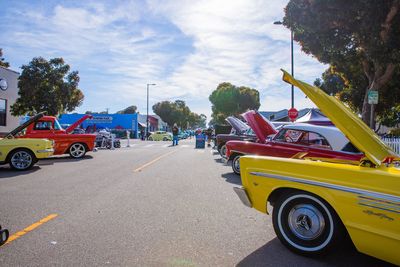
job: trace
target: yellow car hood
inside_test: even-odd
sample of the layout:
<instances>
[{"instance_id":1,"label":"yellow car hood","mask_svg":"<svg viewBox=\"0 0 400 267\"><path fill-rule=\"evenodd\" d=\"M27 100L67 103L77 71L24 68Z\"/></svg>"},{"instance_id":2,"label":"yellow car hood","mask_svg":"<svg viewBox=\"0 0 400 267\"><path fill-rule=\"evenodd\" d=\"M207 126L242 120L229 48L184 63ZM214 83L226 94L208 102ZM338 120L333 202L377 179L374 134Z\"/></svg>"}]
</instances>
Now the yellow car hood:
<instances>
[{"instance_id":1,"label":"yellow car hood","mask_svg":"<svg viewBox=\"0 0 400 267\"><path fill-rule=\"evenodd\" d=\"M390 148L379 138L377 134L370 129L364 122L349 109L337 99L333 96L330 96L320 89L298 80L293 77L286 71L283 70L283 79L284 81L297 87L303 91L318 107L346 136L360 151L362 151L371 162L378 166L387 159L398 159L398 157L394 151Z\"/></svg>"}]
</instances>

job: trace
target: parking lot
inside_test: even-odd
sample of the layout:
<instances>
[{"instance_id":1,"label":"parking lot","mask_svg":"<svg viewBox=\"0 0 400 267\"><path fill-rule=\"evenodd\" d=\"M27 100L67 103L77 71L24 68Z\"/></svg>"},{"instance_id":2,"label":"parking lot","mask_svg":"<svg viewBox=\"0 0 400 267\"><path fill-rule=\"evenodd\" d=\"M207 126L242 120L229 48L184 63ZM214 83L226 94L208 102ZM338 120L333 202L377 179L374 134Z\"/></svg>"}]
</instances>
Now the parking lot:
<instances>
[{"instance_id":1,"label":"parking lot","mask_svg":"<svg viewBox=\"0 0 400 267\"><path fill-rule=\"evenodd\" d=\"M59 156L41 161L29 171L23 172L10 171L7 166L0 167L0 224L10 230L12 241L0 248L0 266L52 266L56 265L77 266L286 266L342 266L386 266L386 263L358 253L344 245L341 251L324 257L313 259L301 257L287 250L276 237L272 225L271 218L244 206L231 188L240 184L240 177L232 173L231 167L223 164L217 152L211 148L195 149L194 139L181 141L179 146L171 147L169 142L145 142L132 139L128 148L123 141L122 148L88 153L83 160L73 160L67 156Z\"/></svg>"}]
</instances>

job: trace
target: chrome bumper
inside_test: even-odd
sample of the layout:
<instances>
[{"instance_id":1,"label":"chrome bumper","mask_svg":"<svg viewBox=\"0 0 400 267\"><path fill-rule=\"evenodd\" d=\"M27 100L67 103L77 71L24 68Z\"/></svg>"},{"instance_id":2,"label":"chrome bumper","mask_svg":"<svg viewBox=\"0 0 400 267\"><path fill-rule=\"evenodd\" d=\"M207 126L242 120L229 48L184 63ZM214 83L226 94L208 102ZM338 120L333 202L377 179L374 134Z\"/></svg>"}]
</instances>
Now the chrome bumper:
<instances>
[{"instance_id":1,"label":"chrome bumper","mask_svg":"<svg viewBox=\"0 0 400 267\"><path fill-rule=\"evenodd\" d=\"M53 153L54 151L54 149L52 148L50 149L38 150L35 152L40 153Z\"/></svg>"},{"instance_id":2,"label":"chrome bumper","mask_svg":"<svg viewBox=\"0 0 400 267\"><path fill-rule=\"evenodd\" d=\"M252 208L252 204L250 200L244 187L233 187L234 191L235 191L239 198L245 206Z\"/></svg>"}]
</instances>

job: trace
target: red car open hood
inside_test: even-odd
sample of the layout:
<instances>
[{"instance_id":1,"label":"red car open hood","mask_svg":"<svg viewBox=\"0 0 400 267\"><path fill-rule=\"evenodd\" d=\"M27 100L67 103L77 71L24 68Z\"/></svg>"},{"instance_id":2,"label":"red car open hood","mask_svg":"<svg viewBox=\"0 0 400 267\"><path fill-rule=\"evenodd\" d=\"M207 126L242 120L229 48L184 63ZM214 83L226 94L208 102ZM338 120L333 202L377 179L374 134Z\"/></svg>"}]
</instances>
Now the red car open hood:
<instances>
[{"instance_id":1,"label":"red car open hood","mask_svg":"<svg viewBox=\"0 0 400 267\"><path fill-rule=\"evenodd\" d=\"M78 120L66 129L65 128L66 133L70 133L71 132L79 125L84 121L89 118L93 118L93 116L91 115L84 115L83 117Z\"/></svg>"},{"instance_id":2,"label":"red car open hood","mask_svg":"<svg viewBox=\"0 0 400 267\"><path fill-rule=\"evenodd\" d=\"M270 122L258 112L253 110L252 110L242 114L242 115L254 132L261 143L265 143L266 139L269 135L275 134L278 132L277 131L271 122Z\"/></svg>"}]
</instances>

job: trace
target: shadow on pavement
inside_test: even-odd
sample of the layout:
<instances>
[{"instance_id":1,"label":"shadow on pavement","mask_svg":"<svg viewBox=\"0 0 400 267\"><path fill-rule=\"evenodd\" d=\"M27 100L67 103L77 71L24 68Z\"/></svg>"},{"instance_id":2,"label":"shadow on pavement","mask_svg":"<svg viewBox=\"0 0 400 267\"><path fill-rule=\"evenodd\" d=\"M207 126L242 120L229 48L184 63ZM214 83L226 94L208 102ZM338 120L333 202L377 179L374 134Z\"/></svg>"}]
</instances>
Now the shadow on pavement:
<instances>
[{"instance_id":1,"label":"shadow on pavement","mask_svg":"<svg viewBox=\"0 0 400 267\"><path fill-rule=\"evenodd\" d=\"M233 173L227 173L220 175L224 178L226 182L237 185L242 185L240 176L235 174L235 173L231 172Z\"/></svg>"},{"instance_id":2,"label":"shadow on pavement","mask_svg":"<svg viewBox=\"0 0 400 267\"><path fill-rule=\"evenodd\" d=\"M217 158L213 160L216 162L219 163L224 163L223 159L221 158Z\"/></svg>"},{"instance_id":3,"label":"shadow on pavement","mask_svg":"<svg viewBox=\"0 0 400 267\"><path fill-rule=\"evenodd\" d=\"M239 262L236 266L240 267L255 266L310 266L364 266L362 267L371 266L393 266L393 265L358 252L350 246L346 245L338 251L324 256L313 258L304 257L293 253L281 244L277 237L275 238L249 255ZM305 263L300 265L298 261Z\"/></svg>"},{"instance_id":4,"label":"shadow on pavement","mask_svg":"<svg viewBox=\"0 0 400 267\"><path fill-rule=\"evenodd\" d=\"M93 156L91 155L86 155L82 158L78 159L71 158L70 156L55 156L48 158L42 159L36 164L39 165L50 165L59 162L76 162L93 159Z\"/></svg>"},{"instance_id":5,"label":"shadow on pavement","mask_svg":"<svg viewBox=\"0 0 400 267\"><path fill-rule=\"evenodd\" d=\"M24 171L17 171L12 169L7 165L5 165L0 167L0 179L17 177L18 176L27 175L35 172L41 169L38 165L34 165L31 169Z\"/></svg>"}]
</instances>

